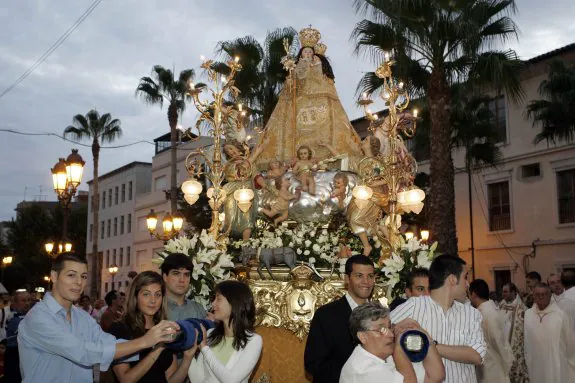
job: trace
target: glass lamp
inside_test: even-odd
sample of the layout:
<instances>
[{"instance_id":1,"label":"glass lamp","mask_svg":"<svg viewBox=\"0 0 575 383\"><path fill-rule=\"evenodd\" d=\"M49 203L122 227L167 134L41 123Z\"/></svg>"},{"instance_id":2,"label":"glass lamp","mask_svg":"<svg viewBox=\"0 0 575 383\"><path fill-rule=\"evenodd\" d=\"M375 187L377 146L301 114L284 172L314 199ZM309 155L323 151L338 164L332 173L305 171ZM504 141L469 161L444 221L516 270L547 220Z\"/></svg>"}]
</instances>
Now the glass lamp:
<instances>
[{"instance_id":1,"label":"glass lamp","mask_svg":"<svg viewBox=\"0 0 575 383\"><path fill-rule=\"evenodd\" d=\"M66 162L66 168L67 178L70 183L74 189L78 187L81 182L85 162L79 154L77 149L72 149L72 153L67 157Z\"/></svg>"},{"instance_id":2,"label":"glass lamp","mask_svg":"<svg viewBox=\"0 0 575 383\"><path fill-rule=\"evenodd\" d=\"M60 196L67 188L67 174L66 163L64 159L60 158L58 162L54 166L51 170L53 179L53 187L56 193Z\"/></svg>"}]
</instances>

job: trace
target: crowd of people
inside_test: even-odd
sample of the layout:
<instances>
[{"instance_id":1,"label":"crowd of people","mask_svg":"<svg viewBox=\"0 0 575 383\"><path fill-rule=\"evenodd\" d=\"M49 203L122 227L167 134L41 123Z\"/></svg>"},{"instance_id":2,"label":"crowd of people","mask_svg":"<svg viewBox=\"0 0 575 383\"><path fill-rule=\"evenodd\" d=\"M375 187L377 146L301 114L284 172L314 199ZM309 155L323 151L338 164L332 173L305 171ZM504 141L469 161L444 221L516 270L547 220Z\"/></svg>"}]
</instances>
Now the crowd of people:
<instances>
[{"instance_id":1,"label":"crowd of people","mask_svg":"<svg viewBox=\"0 0 575 383\"><path fill-rule=\"evenodd\" d=\"M567 269L559 275L551 274L545 284L537 272L526 274L527 291L522 295L512 282L502 287L502 300L495 299L486 281L479 279L468 282L469 269L464 260L456 256L442 255L435 258L429 269L413 269L403 298L397 298L388 306L371 299L377 273L371 260L361 254L349 257L345 266L346 293L343 297L318 308L312 320L305 347L304 366L315 382L346 383L395 382L519 382L575 382L575 272ZM17 290L0 313L0 337L4 344L4 382L130 382L248 382L262 352L263 340L255 331L256 313L254 298L248 285L232 280L217 284L209 312L188 296L193 268L190 258L183 254L173 254L167 257L158 272L146 271L136 275L125 292L111 291L101 300L92 301L84 293L88 272L86 260L72 253L63 253L53 261L51 275L53 289L34 305L27 290ZM424 336L426 349L421 360L413 361L401 341L404 335L414 331ZM188 328L183 324L190 318L207 319L212 326L195 329L185 349L176 350L169 345Z\"/></svg>"}]
</instances>

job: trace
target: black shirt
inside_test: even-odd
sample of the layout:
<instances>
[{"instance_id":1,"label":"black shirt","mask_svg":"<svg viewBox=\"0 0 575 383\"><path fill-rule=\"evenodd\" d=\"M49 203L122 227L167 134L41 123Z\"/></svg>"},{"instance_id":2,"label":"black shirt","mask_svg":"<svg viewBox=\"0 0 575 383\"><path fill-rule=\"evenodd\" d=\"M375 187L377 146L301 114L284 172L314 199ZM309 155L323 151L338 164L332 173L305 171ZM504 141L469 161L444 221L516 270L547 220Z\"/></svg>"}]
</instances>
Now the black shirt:
<instances>
[{"instance_id":1,"label":"black shirt","mask_svg":"<svg viewBox=\"0 0 575 383\"><path fill-rule=\"evenodd\" d=\"M161 353L156 361L146 373L139 381L141 383L167 383L166 375L165 373L169 368L173 361L173 352L166 349ZM116 338L121 339L131 340L136 338L134 331L126 326L125 322L116 322L110 328L109 333L115 336ZM139 352L139 360L143 360L152 350L151 348L147 349L144 349ZM136 362L128 362L131 368L135 366L139 361ZM116 365L123 362L115 362Z\"/></svg>"}]
</instances>

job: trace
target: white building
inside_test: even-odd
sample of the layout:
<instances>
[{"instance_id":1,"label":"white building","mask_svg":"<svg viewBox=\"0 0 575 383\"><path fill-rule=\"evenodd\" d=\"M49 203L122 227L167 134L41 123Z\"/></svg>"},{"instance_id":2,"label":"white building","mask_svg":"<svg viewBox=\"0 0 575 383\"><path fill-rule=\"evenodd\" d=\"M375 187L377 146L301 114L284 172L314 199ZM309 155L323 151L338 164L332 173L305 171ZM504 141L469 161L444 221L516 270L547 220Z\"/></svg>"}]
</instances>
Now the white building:
<instances>
[{"instance_id":1,"label":"white building","mask_svg":"<svg viewBox=\"0 0 575 383\"><path fill-rule=\"evenodd\" d=\"M99 272L101 276L101 286L100 297L113 289L123 291L128 284L128 273L136 268L133 246L136 227L136 221L134 213L137 199L140 195L149 193L151 185L152 164L141 162L132 162L99 177L99 197L100 202L99 213L98 251L102 254L102 268ZM88 233L86 254L92 254L92 243L93 211L89 203L88 220ZM111 265L117 266L119 270L113 279L108 270ZM90 202L93 195L93 180L88 181ZM93 266L93 257L88 257L90 271ZM88 280L88 287L92 281Z\"/></svg>"}]
</instances>

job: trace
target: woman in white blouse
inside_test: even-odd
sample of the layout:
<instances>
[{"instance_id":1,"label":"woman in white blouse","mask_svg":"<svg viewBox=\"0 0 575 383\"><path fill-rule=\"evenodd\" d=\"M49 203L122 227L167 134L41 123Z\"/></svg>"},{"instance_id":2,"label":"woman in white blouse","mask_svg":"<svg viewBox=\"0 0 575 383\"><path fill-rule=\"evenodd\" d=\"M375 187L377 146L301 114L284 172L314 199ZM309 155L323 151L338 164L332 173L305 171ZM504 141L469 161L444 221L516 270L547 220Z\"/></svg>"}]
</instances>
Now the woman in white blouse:
<instances>
[{"instance_id":1,"label":"woman in white blouse","mask_svg":"<svg viewBox=\"0 0 575 383\"><path fill-rule=\"evenodd\" d=\"M199 346L200 352L197 358L192 361L188 373L191 383L247 383L250 376L260 357L262 346L262 337L254 333L255 317L255 307L253 295L250 289L246 284L236 281L225 281L218 284L215 289L215 298L212 306L216 327L206 332L202 327L203 333L202 341Z\"/></svg>"}]
</instances>

